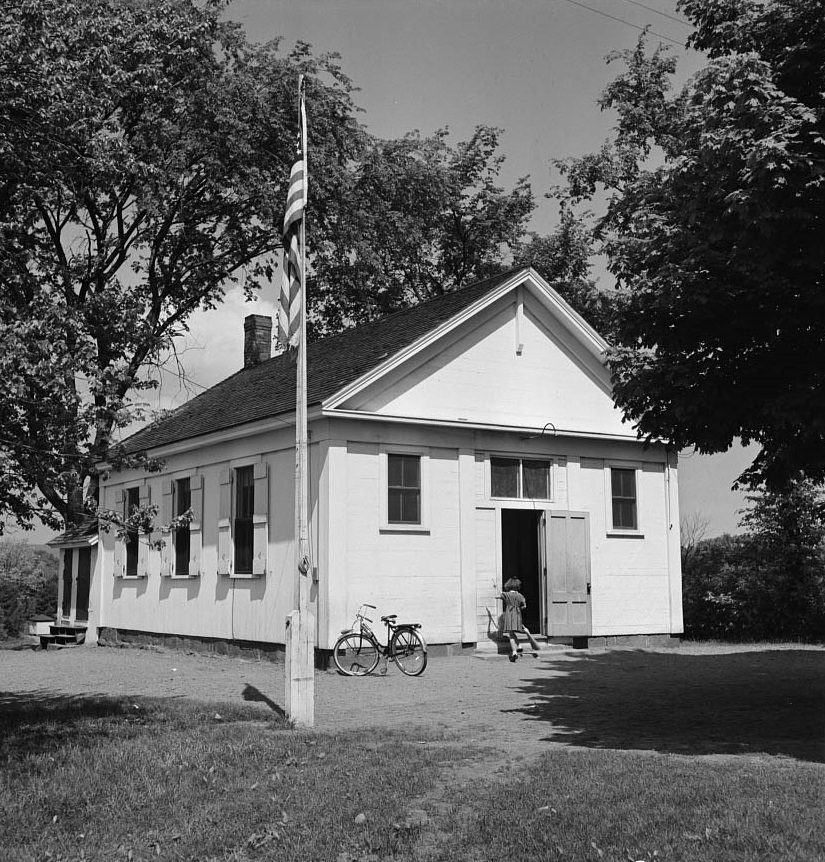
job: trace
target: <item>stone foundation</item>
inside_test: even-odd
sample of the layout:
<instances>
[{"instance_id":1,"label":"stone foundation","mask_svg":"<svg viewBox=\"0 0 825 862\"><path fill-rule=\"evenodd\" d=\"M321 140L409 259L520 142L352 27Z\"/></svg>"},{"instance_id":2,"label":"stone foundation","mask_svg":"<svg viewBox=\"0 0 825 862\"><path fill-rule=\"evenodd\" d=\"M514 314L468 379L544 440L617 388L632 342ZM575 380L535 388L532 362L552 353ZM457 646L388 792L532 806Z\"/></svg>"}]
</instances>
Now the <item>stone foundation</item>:
<instances>
[{"instance_id":1,"label":"stone foundation","mask_svg":"<svg viewBox=\"0 0 825 862\"><path fill-rule=\"evenodd\" d=\"M281 644L247 641L228 641L224 639L154 633L112 628L101 628L98 633L98 642L104 646L155 646L167 649L245 658L252 660L280 663L285 662L285 646ZM653 634L566 638L537 638L540 643L561 648L584 649L613 648L677 648L681 642L681 635ZM477 654L478 643L455 643L451 644L428 644L428 656L433 657L448 657L471 656ZM316 650L315 666L319 669L328 669L332 664L330 650ZM509 652L509 643L506 638L490 647L491 652Z\"/></svg>"}]
</instances>

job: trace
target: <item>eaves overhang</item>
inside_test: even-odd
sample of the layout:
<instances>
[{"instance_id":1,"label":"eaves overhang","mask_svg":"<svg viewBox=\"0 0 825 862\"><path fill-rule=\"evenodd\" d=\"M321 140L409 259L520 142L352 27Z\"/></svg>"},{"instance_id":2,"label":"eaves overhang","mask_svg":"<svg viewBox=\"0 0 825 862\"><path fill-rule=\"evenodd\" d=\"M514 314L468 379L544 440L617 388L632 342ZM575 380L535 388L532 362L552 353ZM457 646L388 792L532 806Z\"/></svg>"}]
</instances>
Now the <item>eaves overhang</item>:
<instances>
[{"instance_id":1,"label":"eaves overhang","mask_svg":"<svg viewBox=\"0 0 825 862\"><path fill-rule=\"evenodd\" d=\"M604 365L604 358L609 345L534 269L529 268L518 270L508 279L453 316L397 352L389 355L362 375L324 399L321 406L324 410L335 409L439 340L485 309L491 306L508 293L529 282L540 300L553 311L556 318L569 330L591 355Z\"/></svg>"}]
</instances>

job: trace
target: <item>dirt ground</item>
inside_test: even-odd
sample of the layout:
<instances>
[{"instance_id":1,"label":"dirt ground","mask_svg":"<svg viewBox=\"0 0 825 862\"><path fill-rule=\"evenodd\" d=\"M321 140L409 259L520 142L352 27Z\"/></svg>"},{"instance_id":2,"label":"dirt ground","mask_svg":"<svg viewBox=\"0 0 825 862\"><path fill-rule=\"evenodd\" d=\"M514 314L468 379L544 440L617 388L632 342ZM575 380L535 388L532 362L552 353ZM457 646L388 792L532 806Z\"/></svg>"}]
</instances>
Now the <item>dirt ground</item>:
<instances>
[{"instance_id":1,"label":"dirt ground","mask_svg":"<svg viewBox=\"0 0 825 862\"><path fill-rule=\"evenodd\" d=\"M412 724L459 737L467 743L530 757L557 745L711 755L778 755L825 763L825 649L790 645L737 646L685 644L675 649L543 651L537 660L528 656L513 664L504 656L431 657L424 675L407 679L391 665L386 676L347 678L332 672L317 672L315 680L315 727L319 731ZM213 703L247 702L264 711L283 709L285 686L282 664L158 649L84 646L70 649L0 650L0 709L28 701L140 696L184 698Z\"/></svg>"}]
</instances>

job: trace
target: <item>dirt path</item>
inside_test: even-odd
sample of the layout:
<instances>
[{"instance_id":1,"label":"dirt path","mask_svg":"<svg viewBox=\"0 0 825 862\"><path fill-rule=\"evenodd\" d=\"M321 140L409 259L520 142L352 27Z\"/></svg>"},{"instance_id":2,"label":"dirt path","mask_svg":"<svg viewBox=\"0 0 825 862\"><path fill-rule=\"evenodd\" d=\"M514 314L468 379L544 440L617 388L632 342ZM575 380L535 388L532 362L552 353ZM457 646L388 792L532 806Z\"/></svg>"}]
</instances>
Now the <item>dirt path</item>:
<instances>
[{"instance_id":1,"label":"dirt path","mask_svg":"<svg viewBox=\"0 0 825 862\"><path fill-rule=\"evenodd\" d=\"M669 650L593 650L574 652L543 652L539 659L527 657L512 665L505 657L433 657L421 678L406 678L391 665L387 675L357 679L326 672L316 674L315 703L317 731L413 724L490 749L493 761L507 759L513 750L530 759L551 746L565 745L692 754L777 754L825 763L825 649L792 646L734 647L683 647ZM219 704L245 701L266 712L284 705L283 665L149 648L85 647L59 650L0 651L0 713L7 704L40 699L135 696L186 698Z\"/></svg>"}]
</instances>

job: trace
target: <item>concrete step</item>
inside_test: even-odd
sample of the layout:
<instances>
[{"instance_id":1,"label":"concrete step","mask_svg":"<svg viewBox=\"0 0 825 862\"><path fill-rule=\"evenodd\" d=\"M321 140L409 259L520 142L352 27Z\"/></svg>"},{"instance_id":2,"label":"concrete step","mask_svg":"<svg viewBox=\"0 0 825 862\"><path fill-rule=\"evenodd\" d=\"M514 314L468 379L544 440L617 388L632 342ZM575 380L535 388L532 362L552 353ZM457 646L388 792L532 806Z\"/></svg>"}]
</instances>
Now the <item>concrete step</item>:
<instances>
[{"instance_id":1,"label":"concrete step","mask_svg":"<svg viewBox=\"0 0 825 862\"><path fill-rule=\"evenodd\" d=\"M481 658L504 657L509 657L510 651L509 639L503 639L480 641L477 645L473 655ZM572 648L571 644L552 641L543 636L536 636L536 640L540 647L540 652L555 653L563 652ZM529 657L531 653L529 642L520 642L524 655Z\"/></svg>"}]
</instances>

